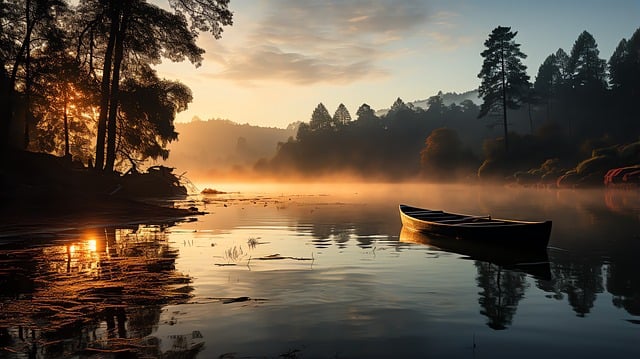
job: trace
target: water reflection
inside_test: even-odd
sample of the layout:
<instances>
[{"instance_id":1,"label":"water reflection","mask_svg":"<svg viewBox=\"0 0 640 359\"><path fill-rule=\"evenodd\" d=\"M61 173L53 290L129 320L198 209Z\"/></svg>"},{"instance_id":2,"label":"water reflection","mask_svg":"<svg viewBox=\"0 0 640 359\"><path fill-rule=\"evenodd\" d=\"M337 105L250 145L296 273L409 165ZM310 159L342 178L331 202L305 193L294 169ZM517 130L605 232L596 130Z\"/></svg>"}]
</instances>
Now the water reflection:
<instances>
[{"instance_id":1,"label":"water reflection","mask_svg":"<svg viewBox=\"0 0 640 359\"><path fill-rule=\"evenodd\" d=\"M640 219L636 192L590 192L518 191L503 188L495 197L491 191L442 187L435 191L399 186L383 195L354 195L350 198L271 196L268 201L226 198L210 204L210 214L175 227L145 226L72 233L32 245L0 245L0 356L14 352L35 357L90 356L115 356L114 350L141 357L215 357L236 351L238 357L276 357L282 353L296 353L306 357L425 356L436 354L473 357L472 338L478 338L478 353L508 357L527 351L529 357L544 356L539 348L566 348L558 353L605 357L606 350L591 350L611 347L627 357L637 357L637 326L640 321L640 261ZM416 203L461 212L483 212L508 217L554 220L549 250L542 253L517 252L445 241L402 230L397 210L397 202ZM238 247L242 258L225 253ZM566 332L579 333L568 338L557 339ZM494 345L510 352L490 352Z\"/></svg>"},{"instance_id":2,"label":"water reflection","mask_svg":"<svg viewBox=\"0 0 640 359\"><path fill-rule=\"evenodd\" d=\"M460 254L463 259L473 260L477 271L476 283L480 289L478 301L481 307L480 313L488 318L487 326L496 330L502 330L510 326L514 317L519 303L528 287L526 280L526 273L542 280L551 280L550 267L546 250L535 252L511 249L484 243L475 243L471 241L458 240L450 238L432 237L403 227L400 234L400 242L424 244L433 249Z\"/></svg>"},{"instance_id":3,"label":"water reflection","mask_svg":"<svg viewBox=\"0 0 640 359\"><path fill-rule=\"evenodd\" d=\"M501 268L522 271L539 279L547 280L551 279L550 265L546 248L542 250L520 250L512 248L507 248L489 243L476 243L472 241L430 236L419 232L413 231L403 227L400 233L400 241L407 243L416 243L423 244L438 250L460 254L464 256L463 259L469 259L478 261L487 262Z\"/></svg>"},{"instance_id":4,"label":"water reflection","mask_svg":"<svg viewBox=\"0 0 640 359\"><path fill-rule=\"evenodd\" d=\"M138 355L159 356L159 348L149 336L157 329L163 305L171 303L183 303L191 297L191 278L175 271L175 261L179 251L170 246L164 226L141 226L126 229L107 228L102 231L71 233L57 239L55 245L29 245L29 238L0 247L0 343L4 353L22 354L42 358L95 353L127 353ZM182 343L178 347L182 352L193 350Z\"/></svg>"},{"instance_id":5,"label":"water reflection","mask_svg":"<svg viewBox=\"0 0 640 359\"><path fill-rule=\"evenodd\" d=\"M507 328L511 324L519 303L522 299L527 285L524 274L518 272L505 270L499 266L489 262L476 261L475 265L477 268L478 274L476 279L479 286L482 290L479 295L478 301L481 307L480 313L488 317L487 325L494 330L502 330Z\"/></svg>"}]
</instances>

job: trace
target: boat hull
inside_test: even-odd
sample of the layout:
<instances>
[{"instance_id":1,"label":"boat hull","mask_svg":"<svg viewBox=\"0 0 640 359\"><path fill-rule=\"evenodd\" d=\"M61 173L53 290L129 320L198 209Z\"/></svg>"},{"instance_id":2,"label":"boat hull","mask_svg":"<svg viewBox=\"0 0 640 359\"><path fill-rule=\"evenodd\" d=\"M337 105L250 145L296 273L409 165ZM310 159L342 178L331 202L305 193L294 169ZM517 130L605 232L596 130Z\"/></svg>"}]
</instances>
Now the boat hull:
<instances>
[{"instance_id":1,"label":"boat hull","mask_svg":"<svg viewBox=\"0 0 640 359\"><path fill-rule=\"evenodd\" d=\"M439 211L433 211L404 205L400 205L400 213L403 226L410 230L432 235L461 240L471 240L481 242L489 242L513 247L544 248L548 245L552 225L552 221L534 222L519 221L500 219L493 219L488 216L481 217L456 214ZM442 218L453 218L443 220Z\"/></svg>"}]
</instances>

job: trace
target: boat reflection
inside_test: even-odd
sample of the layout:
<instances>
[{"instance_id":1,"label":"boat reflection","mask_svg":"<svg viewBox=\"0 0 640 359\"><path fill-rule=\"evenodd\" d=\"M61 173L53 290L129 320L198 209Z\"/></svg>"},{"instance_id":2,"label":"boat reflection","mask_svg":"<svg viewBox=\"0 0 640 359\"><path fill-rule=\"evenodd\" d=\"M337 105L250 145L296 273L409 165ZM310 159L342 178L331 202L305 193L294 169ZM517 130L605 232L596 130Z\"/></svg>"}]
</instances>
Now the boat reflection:
<instances>
[{"instance_id":1,"label":"boat reflection","mask_svg":"<svg viewBox=\"0 0 640 359\"><path fill-rule=\"evenodd\" d=\"M400 242L423 244L435 249L463 255L465 259L473 260L477 271L476 281L480 289L478 301L480 305L480 313L487 317L487 326L495 330L506 330L513 321L519 303L524 297L528 284L526 280L526 273L534 277L534 278L547 281L551 279L551 274L549 262L546 251L518 251L511 248L505 248L485 243L480 244L469 241L438 237L430 237L422 233L413 231L403 227L400 234Z\"/></svg>"},{"instance_id":2,"label":"boat reflection","mask_svg":"<svg viewBox=\"0 0 640 359\"><path fill-rule=\"evenodd\" d=\"M507 248L487 243L477 243L466 240L458 240L450 238L431 236L402 227L400 235L400 241L407 243L415 243L427 245L434 248L442 251L460 254L464 256L468 259L491 263L505 269L523 272L532 276L538 279L547 280L551 280L551 274L549 261L546 249L544 250L519 250L512 248Z\"/></svg>"}]
</instances>

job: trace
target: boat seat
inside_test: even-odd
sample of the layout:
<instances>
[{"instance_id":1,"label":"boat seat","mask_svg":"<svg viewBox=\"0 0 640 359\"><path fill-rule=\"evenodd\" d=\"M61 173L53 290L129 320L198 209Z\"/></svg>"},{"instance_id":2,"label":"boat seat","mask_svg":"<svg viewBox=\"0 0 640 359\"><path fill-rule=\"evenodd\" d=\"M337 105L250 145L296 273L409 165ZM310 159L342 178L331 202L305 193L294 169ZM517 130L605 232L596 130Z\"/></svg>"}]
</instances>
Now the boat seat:
<instances>
[{"instance_id":1,"label":"boat seat","mask_svg":"<svg viewBox=\"0 0 640 359\"><path fill-rule=\"evenodd\" d=\"M483 216L479 217L475 216L467 216L469 217L464 217L455 219L439 220L438 223L454 224L459 223L496 223L494 222L487 222L491 220L489 216Z\"/></svg>"},{"instance_id":2,"label":"boat seat","mask_svg":"<svg viewBox=\"0 0 640 359\"><path fill-rule=\"evenodd\" d=\"M486 222L470 222L460 223L460 225L465 226L467 225L472 226L498 226L502 227L507 226L516 226L523 225L520 223L502 222L492 221L488 221Z\"/></svg>"}]
</instances>

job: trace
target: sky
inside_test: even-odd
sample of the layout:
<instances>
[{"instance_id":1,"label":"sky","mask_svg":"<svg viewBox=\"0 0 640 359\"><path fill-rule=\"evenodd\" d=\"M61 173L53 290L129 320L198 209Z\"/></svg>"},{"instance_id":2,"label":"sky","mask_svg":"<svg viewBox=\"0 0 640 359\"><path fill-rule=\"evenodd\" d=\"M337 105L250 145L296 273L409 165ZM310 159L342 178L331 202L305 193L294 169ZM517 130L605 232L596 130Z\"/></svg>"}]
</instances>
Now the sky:
<instances>
[{"instance_id":1,"label":"sky","mask_svg":"<svg viewBox=\"0 0 640 359\"><path fill-rule=\"evenodd\" d=\"M355 119L357 110L364 102L376 110L387 108L399 97L406 102L426 99L439 91L460 93L478 88L484 42L496 26L508 26L518 33L515 40L528 57L523 61L533 82L540 65L548 55L562 48L568 53L581 32L586 30L596 38L601 58L608 60L622 38L629 38L640 25L640 0L396 0L230 0L230 8L234 15L233 25L225 28L219 41L206 32L201 34L197 43L206 50L202 65L197 68L189 63L172 63L167 60L157 67L159 76L182 82L191 88L194 98L188 109L177 116L177 122L189 122L195 117L202 119L220 118L243 124L283 128L296 121L308 122L315 107L322 102L332 115L340 103L344 104Z\"/></svg>"}]
</instances>

